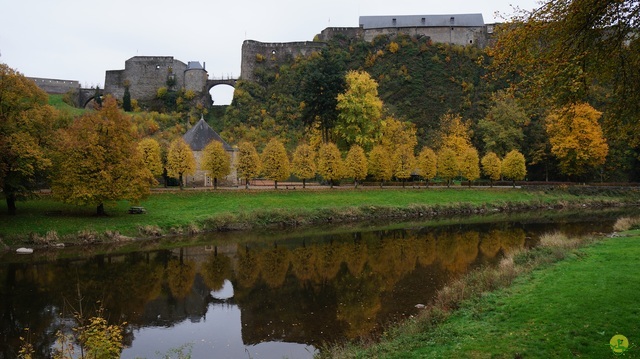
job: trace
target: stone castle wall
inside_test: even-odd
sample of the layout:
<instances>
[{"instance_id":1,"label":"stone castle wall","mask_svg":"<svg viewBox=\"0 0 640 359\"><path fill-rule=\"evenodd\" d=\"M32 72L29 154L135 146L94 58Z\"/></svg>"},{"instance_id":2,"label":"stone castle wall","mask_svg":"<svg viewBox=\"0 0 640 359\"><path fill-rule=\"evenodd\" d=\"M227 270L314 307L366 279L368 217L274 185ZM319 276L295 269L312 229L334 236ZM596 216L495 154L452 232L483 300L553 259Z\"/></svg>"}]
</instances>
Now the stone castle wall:
<instances>
[{"instance_id":1,"label":"stone castle wall","mask_svg":"<svg viewBox=\"0 0 640 359\"><path fill-rule=\"evenodd\" d=\"M328 45L322 42L314 42L310 41L302 42L276 43L264 43L252 40L244 40L242 47L241 78L245 80L255 81L255 70L259 67L293 62L297 56L307 56L315 52L319 52Z\"/></svg>"},{"instance_id":2,"label":"stone castle wall","mask_svg":"<svg viewBox=\"0 0 640 359\"><path fill-rule=\"evenodd\" d=\"M152 100L156 98L157 90L162 87L167 87L167 81L171 78L174 84L172 89L179 89L184 87L187 90L192 90L198 94L206 90L207 72L203 69L192 69L187 71L187 65L181 61L177 60L170 56L137 56L125 61L125 70L112 70L106 72L105 81L105 93L111 94L115 97L119 99L123 98L125 87L125 83L129 83L129 89L132 99L147 101Z\"/></svg>"},{"instance_id":3,"label":"stone castle wall","mask_svg":"<svg viewBox=\"0 0 640 359\"><path fill-rule=\"evenodd\" d=\"M474 45L483 48L487 45L487 31L485 26L479 26L477 27L413 27L391 28L380 28L363 30L363 39L368 42L373 41L376 37L381 35L396 36L402 34L408 35L413 37L422 36L429 37L433 43L447 43L465 46L468 45Z\"/></svg>"},{"instance_id":4,"label":"stone castle wall","mask_svg":"<svg viewBox=\"0 0 640 359\"><path fill-rule=\"evenodd\" d=\"M81 87L79 82L74 80L69 80L53 79L45 78L27 77L34 81L38 87L44 91L49 94L64 94L70 91L78 91Z\"/></svg>"}]
</instances>

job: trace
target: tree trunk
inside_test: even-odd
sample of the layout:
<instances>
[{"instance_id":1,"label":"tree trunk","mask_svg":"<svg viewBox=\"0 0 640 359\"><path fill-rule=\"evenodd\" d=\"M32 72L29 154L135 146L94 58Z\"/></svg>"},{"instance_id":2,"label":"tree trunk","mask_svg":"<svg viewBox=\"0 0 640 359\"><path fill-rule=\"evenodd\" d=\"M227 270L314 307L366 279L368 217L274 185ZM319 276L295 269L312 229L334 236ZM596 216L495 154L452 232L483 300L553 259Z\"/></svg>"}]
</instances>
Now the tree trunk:
<instances>
[{"instance_id":1,"label":"tree trunk","mask_svg":"<svg viewBox=\"0 0 640 359\"><path fill-rule=\"evenodd\" d=\"M331 178L329 181L330 185L330 189L333 189L333 181Z\"/></svg>"},{"instance_id":2,"label":"tree trunk","mask_svg":"<svg viewBox=\"0 0 640 359\"><path fill-rule=\"evenodd\" d=\"M403 177L402 182L402 188L405 189L405 180Z\"/></svg>"},{"instance_id":3,"label":"tree trunk","mask_svg":"<svg viewBox=\"0 0 640 359\"><path fill-rule=\"evenodd\" d=\"M492 189L493 185L493 181L494 180L490 179L490 186Z\"/></svg>"},{"instance_id":4,"label":"tree trunk","mask_svg":"<svg viewBox=\"0 0 640 359\"><path fill-rule=\"evenodd\" d=\"M217 178L214 177L214 190L217 189Z\"/></svg>"},{"instance_id":5,"label":"tree trunk","mask_svg":"<svg viewBox=\"0 0 640 359\"><path fill-rule=\"evenodd\" d=\"M278 185L278 181L276 180L274 182L275 188L277 191Z\"/></svg>"},{"instance_id":6,"label":"tree trunk","mask_svg":"<svg viewBox=\"0 0 640 359\"><path fill-rule=\"evenodd\" d=\"M183 179L182 174L179 174L179 180L180 190L183 190Z\"/></svg>"},{"instance_id":7,"label":"tree trunk","mask_svg":"<svg viewBox=\"0 0 640 359\"><path fill-rule=\"evenodd\" d=\"M249 189L249 178L246 178L245 189Z\"/></svg>"},{"instance_id":8,"label":"tree trunk","mask_svg":"<svg viewBox=\"0 0 640 359\"><path fill-rule=\"evenodd\" d=\"M450 181L452 180L448 179L447 180L447 188L450 188Z\"/></svg>"},{"instance_id":9,"label":"tree trunk","mask_svg":"<svg viewBox=\"0 0 640 359\"><path fill-rule=\"evenodd\" d=\"M380 187L382 190L383 186L383 181L381 181L380 183Z\"/></svg>"},{"instance_id":10,"label":"tree trunk","mask_svg":"<svg viewBox=\"0 0 640 359\"><path fill-rule=\"evenodd\" d=\"M168 186L168 175L166 167L165 169L164 167L162 176L164 180L164 188L167 188Z\"/></svg>"},{"instance_id":11,"label":"tree trunk","mask_svg":"<svg viewBox=\"0 0 640 359\"><path fill-rule=\"evenodd\" d=\"M516 185L516 181L514 180L513 180L513 187L514 189Z\"/></svg>"},{"instance_id":12,"label":"tree trunk","mask_svg":"<svg viewBox=\"0 0 640 359\"><path fill-rule=\"evenodd\" d=\"M9 194L6 194L6 201L9 215L16 215L17 211L16 210L16 199L15 194L11 193L7 193Z\"/></svg>"},{"instance_id":13,"label":"tree trunk","mask_svg":"<svg viewBox=\"0 0 640 359\"><path fill-rule=\"evenodd\" d=\"M106 214L105 210L104 209L104 205L105 204L101 203L97 206L97 215L100 216L105 216Z\"/></svg>"},{"instance_id":14,"label":"tree trunk","mask_svg":"<svg viewBox=\"0 0 640 359\"><path fill-rule=\"evenodd\" d=\"M354 179L354 188L358 189L356 188L358 188L358 183L357 179Z\"/></svg>"},{"instance_id":15,"label":"tree trunk","mask_svg":"<svg viewBox=\"0 0 640 359\"><path fill-rule=\"evenodd\" d=\"M303 189L307 188L306 187L306 179L304 179L302 180L303 184Z\"/></svg>"}]
</instances>

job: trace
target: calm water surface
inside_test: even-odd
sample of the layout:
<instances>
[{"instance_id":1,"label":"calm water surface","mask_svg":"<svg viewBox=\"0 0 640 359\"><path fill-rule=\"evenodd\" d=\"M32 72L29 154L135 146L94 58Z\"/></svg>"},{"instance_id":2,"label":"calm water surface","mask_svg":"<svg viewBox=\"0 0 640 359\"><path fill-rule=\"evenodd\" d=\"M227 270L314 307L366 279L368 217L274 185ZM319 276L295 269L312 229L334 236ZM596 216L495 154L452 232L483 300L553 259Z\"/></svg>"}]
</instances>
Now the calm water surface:
<instances>
[{"instance_id":1,"label":"calm water surface","mask_svg":"<svg viewBox=\"0 0 640 359\"><path fill-rule=\"evenodd\" d=\"M29 257L5 254L0 257L0 358L16 358L23 327L30 327L29 341L34 344L40 358L49 356L58 329L72 327L72 313L80 308L77 293L81 292L83 312L90 313L101 303L110 322L127 322L123 358L159 358L170 350L183 347L196 358L311 358L322 344L379 333L386 325L417 313L416 304L428 304L435 292L449 281L478 266L496 264L507 251L535 245L540 234L557 230L575 234L609 232L614 221L621 212L602 212L574 213L552 219L541 216L524 220L472 223L450 220L443 223L412 223L401 229L344 230L331 234L283 234L281 238L270 236L251 241L246 239L247 234L238 233L236 239L213 234L208 238L198 238L198 245L172 249L139 251L123 254L84 255L65 258L69 250L47 252Z\"/></svg>"}]
</instances>

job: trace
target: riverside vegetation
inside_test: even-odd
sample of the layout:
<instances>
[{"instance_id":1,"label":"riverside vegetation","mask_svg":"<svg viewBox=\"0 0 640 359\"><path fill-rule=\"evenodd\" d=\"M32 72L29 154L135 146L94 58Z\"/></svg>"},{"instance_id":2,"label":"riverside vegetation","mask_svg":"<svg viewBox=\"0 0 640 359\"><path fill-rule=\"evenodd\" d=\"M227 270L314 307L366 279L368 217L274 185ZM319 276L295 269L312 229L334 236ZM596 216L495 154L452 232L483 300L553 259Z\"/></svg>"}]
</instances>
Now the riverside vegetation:
<instances>
[{"instance_id":1,"label":"riverside vegetation","mask_svg":"<svg viewBox=\"0 0 640 359\"><path fill-rule=\"evenodd\" d=\"M614 335L625 335L629 340L628 350L616 352L630 358L640 357L640 351L637 347L640 325L637 320L637 285L640 275L636 269L639 255L640 230L638 218L620 218L613 228L624 232L606 237L569 238L557 233L543 236L536 248L508 253L498 267L481 269L470 273L439 291L433 303L419 315L385 332L380 341L364 341L326 348L320 353L319 358L451 358L456 357L479 358L522 358L579 357L598 358L615 357L609 342Z\"/></svg>"},{"instance_id":2,"label":"riverside vegetation","mask_svg":"<svg viewBox=\"0 0 640 359\"><path fill-rule=\"evenodd\" d=\"M107 217L95 216L92 206L79 207L59 203L46 196L22 203L22 213L17 216L6 215L4 203L0 204L0 239L7 245L54 245L61 242L69 244L78 243L110 242L182 234L193 234L204 232L264 228L293 227L318 224L345 223L370 220L383 220L419 218L456 214L555 208L612 206L639 203L640 191L625 189L598 189L577 186L542 190L515 190L508 188L455 188L387 189L367 188L356 190L279 190L172 191L155 193L140 203L148 210L146 215L133 215L126 213L130 203L123 201L106 207Z\"/></svg>"}]
</instances>

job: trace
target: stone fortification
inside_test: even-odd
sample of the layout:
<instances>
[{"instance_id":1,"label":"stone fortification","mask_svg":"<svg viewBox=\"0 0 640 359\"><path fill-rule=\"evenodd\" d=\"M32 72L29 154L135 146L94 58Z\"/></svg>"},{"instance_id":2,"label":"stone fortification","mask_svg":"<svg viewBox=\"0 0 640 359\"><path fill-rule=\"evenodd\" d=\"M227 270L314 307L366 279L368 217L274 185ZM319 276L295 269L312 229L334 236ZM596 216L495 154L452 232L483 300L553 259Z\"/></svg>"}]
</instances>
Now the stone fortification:
<instances>
[{"instance_id":1,"label":"stone fortification","mask_svg":"<svg viewBox=\"0 0 640 359\"><path fill-rule=\"evenodd\" d=\"M45 78L27 77L34 81L38 87L44 91L49 94L64 94L71 91L78 91L81 87L79 82L74 80L69 80L53 79Z\"/></svg>"},{"instance_id":2,"label":"stone fortification","mask_svg":"<svg viewBox=\"0 0 640 359\"><path fill-rule=\"evenodd\" d=\"M206 90L206 83L208 76L206 70L199 62L193 61L188 65L170 56L138 56L128 59L125 63L125 69L106 71L104 92L112 95L116 98L122 99L127 83L132 98L143 101L147 101L155 99L158 89L171 85L171 89L179 89L184 88L200 94Z\"/></svg>"},{"instance_id":3,"label":"stone fortification","mask_svg":"<svg viewBox=\"0 0 640 359\"><path fill-rule=\"evenodd\" d=\"M299 42L277 43L264 43L252 40L244 40L242 47L241 79L251 81L255 81L255 70L262 66L271 66L286 63L291 63L299 56L307 56L315 52L319 52L328 45L322 42Z\"/></svg>"}]
</instances>

